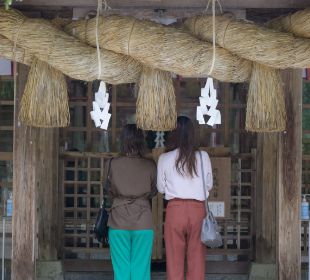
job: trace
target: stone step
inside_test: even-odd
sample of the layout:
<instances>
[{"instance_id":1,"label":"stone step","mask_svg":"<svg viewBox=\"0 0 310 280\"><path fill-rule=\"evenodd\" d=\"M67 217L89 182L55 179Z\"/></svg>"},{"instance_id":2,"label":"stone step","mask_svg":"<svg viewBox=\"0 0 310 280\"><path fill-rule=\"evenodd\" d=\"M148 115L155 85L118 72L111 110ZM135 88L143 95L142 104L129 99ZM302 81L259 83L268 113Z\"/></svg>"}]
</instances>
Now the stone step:
<instances>
[{"instance_id":1,"label":"stone step","mask_svg":"<svg viewBox=\"0 0 310 280\"><path fill-rule=\"evenodd\" d=\"M65 280L113 280L113 273L109 272L93 272L89 273L85 272L68 272L66 273L65 274ZM227 275L211 274L207 274L205 279L210 280L248 280L248 279L247 275ZM152 280L165 280L166 276L165 272L156 272L152 273Z\"/></svg>"}]
</instances>

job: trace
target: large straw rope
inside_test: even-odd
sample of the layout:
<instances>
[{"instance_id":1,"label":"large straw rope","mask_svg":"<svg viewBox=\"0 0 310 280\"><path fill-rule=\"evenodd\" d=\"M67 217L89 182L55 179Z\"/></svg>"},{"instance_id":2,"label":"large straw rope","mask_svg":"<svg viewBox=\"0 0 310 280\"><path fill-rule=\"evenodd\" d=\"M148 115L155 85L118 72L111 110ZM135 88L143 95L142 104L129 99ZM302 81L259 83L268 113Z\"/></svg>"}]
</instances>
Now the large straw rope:
<instances>
[{"instance_id":1,"label":"large straw rope","mask_svg":"<svg viewBox=\"0 0 310 280\"><path fill-rule=\"evenodd\" d=\"M17 47L15 49L15 61L28 65L32 64L24 94L22 98L21 107L19 115L21 121L27 125L38 127L60 127L65 126L68 122L68 115L64 112L68 112L67 105L67 96L59 95L60 104L55 98L51 107L50 103L50 98L52 98L57 90L52 88L50 82L52 82L57 88L62 84L58 72L56 84L55 79L54 70L50 67L46 68L46 64L37 60L34 56L24 49ZM170 130L175 127L176 119L176 112L174 90L171 75L161 70L153 70L144 66L140 80L139 96L137 102L137 122L139 126L147 130ZM5 37L0 36L0 55L8 59L13 59L13 43ZM155 100L156 102L151 106L147 104ZM43 77L48 86L42 82ZM66 91L62 85L62 93ZM34 65L31 61L35 61ZM48 87L49 91L45 91ZM159 106L162 102L163 106Z\"/></svg>"},{"instance_id":2,"label":"large straw rope","mask_svg":"<svg viewBox=\"0 0 310 280\"><path fill-rule=\"evenodd\" d=\"M45 59L48 63L49 62L49 58L53 58L56 57L56 61L58 59L59 62L59 55L63 55L63 53L58 54L58 52L57 52L60 48L60 46L54 47L58 44L57 40L53 40L53 38L56 38L58 34L57 35L53 34L54 33L49 31L53 30L54 32L55 27L51 28L47 22L42 20L30 20L24 17L17 13L17 14L20 18L17 17L13 18L14 17L13 15L11 19L9 25L11 29L11 33L15 34L14 35L10 34L10 33L5 26L1 26L4 25L8 25L6 20L3 19L3 15L1 11L0 9L0 34L2 34L6 36L13 41L17 43L17 45L21 45L24 49L27 49L27 53L26 51L25 53L21 48L16 48L17 52L16 50L17 55L16 60L21 60L25 61L26 64L29 63L32 58L32 53L36 53L37 58L38 57L44 61ZM118 43L121 45L116 47L121 49L121 53L132 55L132 48L134 49L134 53L133 56L137 56L138 60L144 60L142 61L153 66L154 61L154 57L153 57L148 60L148 57L145 58L143 55L143 50L144 46L147 51L145 55L147 56L150 50L154 52L156 48L152 45L151 47L147 45L145 36L143 35L147 35L147 32L151 31L153 26L151 22L141 33L141 36L139 34L135 34L134 30L137 26L137 22L140 23L140 21L135 20L131 22L131 26L128 22L129 20L130 19L126 18L127 22L123 25L119 25L118 21L115 28L115 25L114 28L118 29L122 26L125 29L129 27L130 26L131 28L128 34L128 30L124 30L124 33L118 32L119 36L126 34L127 34L128 38L123 40L122 40ZM263 90L265 89L263 88L269 89L267 90L271 92L272 92L272 88L274 88L274 90L275 94L273 94L267 98L265 97L260 98L260 96L256 96L256 100L252 100L254 105L259 103L256 101L263 100L267 100L271 98L274 98L270 100L277 100L279 101L277 98L275 99L276 93L280 91L278 87L280 83L279 77L275 71L276 71L266 67L262 67L259 65L255 65L254 68L256 68L252 71L256 71L252 73L250 87L250 93L252 89L252 91L255 92L255 90L260 94L263 92L268 92ZM162 48L160 54L162 55L158 58L160 59L159 64L156 64L156 60L155 62L155 66L161 68L163 63L168 62L169 62L166 67L167 68L164 67L165 70L175 67L175 69L180 69L184 72L184 65L183 68L179 66L180 62L184 62L183 57L181 57L177 55L171 58L177 62L177 63L176 67L171 60L170 62L171 55L172 54L168 52L168 57L170 54L170 57L166 58L166 49L170 47L171 49L171 43L168 39L168 37L173 37L172 33L173 27L171 30L171 34L168 32L169 28L164 31L159 28L158 29L154 27L154 33L157 33L152 37L147 37L147 39L150 39L154 44L155 46L155 35L159 36L161 38L162 31L164 35L161 42L160 40L159 48L160 47L164 47ZM24 37L28 35L31 37L33 35L36 37L39 37L39 41L35 41L35 45L36 44L41 41L42 35L42 31L50 34L53 35L48 41L48 36L46 36L44 38L44 34L43 34L45 46L47 46L48 50L45 49L45 52L43 51L44 47L44 45L42 50L42 48L35 46L33 47L31 43L27 41L28 39ZM298 55L303 52L303 53L307 53L307 48L305 44L303 43L308 42L310 41L308 40L300 39L296 40L292 43L297 43L299 44L297 50L298 48L299 52L297 55ZM194 67L192 65L192 67L195 71L201 69L202 65L203 64L197 64L197 60L199 63L199 58L203 58L205 57L200 54L199 50L194 57L194 59L190 62L194 64ZM43 27L42 30L39 30L38 34L34 34L30 31L32 27L33 29L37 31L36 27L42 26L41 22L45 22L45 26L46 24L48 27L46 31L46 25L45 27L43 23ZM227 31L230 27L230 23L225 26L225 29L222 34L222 38L224 43L226 41L225 39L227 35ZM7 45L4 46L0 46L0 56L1 54L1 48L6 54L6 55L10 56L10 52ZM297 61L295 57L295 59L290 59L295 61L295 64L292 66L294 67L304 67L304 65L308 65L307 59L306 62L302 62L300 63L305 63L300 66L299 65ZM65 35L67 36L66 39L70 38L71 42L75 42L83 46L84 47L88 48L89 53L90 52L90 48L93 52L93 49L88 47L73 39L69 36ZM174 48L179 46L180 42L181 41L176 40L179 39L184 38L180 36L176 36L173 40L173 41L177 41L177 44L173 44ZM89 36L88 32L91 21L85 23L87 24L87 25L84 32L85 36ZM257 110L252 114L253 116L252 120L253 119L254 119L259 115L254 115L262 111L257 109L257 107L253 107ZM247 65L251 65L251 62L244 60L240 59L237 65L237 66L240 65L240 61L241 61ZM257 37L255 32L254 37L256 39L265 38L269 37L265 34L264 33L261 37ZM262 59L266 59L265 55L261 55L261 58L259 55L257 61L265 61ZM115 44L117 40L115 41L108 41L106 42L108 46L111 45ZM269 120L270 120L274 123L279 123L279 120L274 120L273 122L273 117L269 116ZM270 59L272 60L268 60L266 64L270 64L275 63L276 60ZM141 65L135 61L133 60L136 64L139 69L139 75L141 70ZM26 23L30 24L27 27L28 31L31 32L32 33L28 33L23 29L25 29ZM94 73L91 79L98 74L98 70L98 67L94 67L97 72L97 73ZM184 52L184 48L189 46L189 43L185 40L186 42L185 47L180 49ZM276 81L278 78L278 82L275 83L273 87L271 87L272 83L269 81ZM249 92L249 101L247 102L252 102L250 97L252 97L256 95L251 95ZM53 65L52 63L55 63L54 59L51 64L51 65L59 67L61 67L62 66L57 66L57 64ZM135 36L134 44L132 44L132 40L134 34ZM224 75L224 78L220 78L220 80L224 80L228 77ZM265 101L262 101L261 104L262 105L266 104ZM286 66L280 65L279 68L286 67L288 66ZM198 76L200 75L196 73L192 75L194 76ZM255 30L257 31L261 31L261 29L259 28ZM266 46L264 46L262 50L266 50ZM278 113L278 116L284 116L280 113ZM247 123L251 123L251 120L247 120ZM69 71L72 75L71 69L72 71L72 66ZM284 36L282 39L282 45L285 40L283 40ZM272 110L279 112L279 110L271 109ZM281 125L277 126L282 130ZM139 26L139 31L135 32L138 33L140 30L140 24ZM29 41L32 41L33 44L33 39L29 39ZM264 81L269 80L268 84ZM66 44L65 47L68 46L69 48L69 44ZM139 46L143 43L146 45ZM118 81L116 78L117 82L111 82L114 83L118 83ZM142 36L143 37L143 41L142 42L142 38L139 38ZM28 48L29 50L30 48L31 54L29 51L28 53ZM127 56L121 55L121 57L125 57ZM235 71L241 70L239 69L235 69ZM234 71L232 71L233 75L235 75ZM268 71L273 71L274 72L269 72L267 76ZM259 127L256 131L260 131ZM200 49L199 48L194 50L196 51ZM195 68L195 67L200 66L200 68ZM96 71L91 71L91 73L96 72ZM134 81L137 81L137 78L135 78ZM276 44L272 46L279 46ZM93 56L88 56L92 58L93 60ZM254 91L253 89L253 84L255 89ZM75 51L74 53L76 55L75 58L77 58ZM196 28L196 22L194 30ZM250 34L252 32L250 32L246 34ZM89 41L87 39L87 37L85 41ZM283 103L279 102L279 105ZM65 34L62 33L63 37ZM0 36L0 42L1 40L2 39ZM259 118L258 122L261 121ZM15 32L12 31L13 28ZM104 44L105 43L103 39L103 43ZM287 59L287 54L285 56ZM173 71L174 72L178 73L179 72ZM114 78L116 76L113 76L113 80ZM84 78L83 78L85 80L89 80ZM195 44L197 43L194 40ZM280 51L283 52L283 49ZM52 53L54 56L51 56ZM130 58L127 57L128 59L132 59ZM304 35L302 36L306 36L308 35ZM272 124L270 127L272 128ZM56 33L59 32L58 30ZM287 39L290 35L288 37L286 36ZM109 52L112 53L113 55L113 52ZM59 70L63 71L62 69ZM235 23L235 21L232 22ZM293 38L293 36L290 37ZM62 42L62 40L59 41ZM189 54L192 55L192 53ZM92 62L92 60L89 61ZM192 71L192 69L189 70ZM200 73L199 70L198 73ZM285 119L285 117L282 118ZM268 123L268 121L265 122ZM166 33L167 30L167 35ZM298 31L293 31L296 32ZM105 34L103 37L104 38ZM302 51L305 50L304 52ZM210 57L210 52L209 55ZM252 82L254 81L255 83ZM260 89L258 88L261 87Z\"/></svg>"},{"instance_id":3,"label":"large straw rope","mask_svg":"<svg viewBox=\"0 0 310 280\"><path fill-rule=\"evenodd\" d=\"M258 60L270 65L270 61L263 60L265 55L269 56L271 54L266 49L262 49L262 45L269 46L274 46L274 57L279 60L278 52L282 54L282 64L277 66L285 66L290 67L294 61L298 63L297 65L308 66L309 62L309 56L310 40L305 40L299 39L284 33L276 32L265 28L242 22L239 22L231 18L222 16L217 19L225 18L226 24L221 23L219 27L221 31L218 38L218 42L223 46L245 57ZM253 131L273 131L276 126L278 131L285 129L284 125L286 118L284 95L280 91L282 88L282 81L280 76L274 69L255 64L250 81L249 94L247 109L246 124L247 129ZM310 9L306 9L287 16L283 16L275 19L268 23L268 27L283 32L290 32L297 36L306 38L310 38ZM205 16L198 21L198 17L186 20L185 24L190 30L201 38L211 40L211 33L208 29L211 25L211 17ZM247 42L238 44L238 50L231 41L225 43L227 38L237 39L237 32L231 33L226 31L231 24L236 25L234 30L243 35L245 34L242 30L247 27L250 31L246 37L249 43L247 48L245 47ZM258 59L248 51L253 50L253 46L258 46L259 50L255 50L259 56ZM274 107L266 103L273 99L277 100ZM285 37L294 43L286 42L282 41ZM266 97L267 89L271 96ZM303 59L304 56L308 56L308 59ZM298 62L299 59L303 65ZM254 43L256 37L257 42ZM279 41L274 45L275 41ZM238 29L241 25L243 27Z\"/></svg>"},{"instance_id":4,"label":"large straw rope","mask_svg":"<svg viewBox=\"0 0 310 280\"><path fill-rule=\"evenodd\" d=\"M13 42L6 38L0 35L0 56L7 59L12 60L14 59L15 61L23 64L30 65L33 59L33 54L28 51L25 49L18 46L15 47L15 51L13 55L14 44Z\"/></svg>"},{"instance_id":5,"label":"large straw rope","mask_svg":"<svg viewBox=\"0 0 310 280\"><path fill-rule=\"evenodd\" d=\"M279 17L272 20L267 23L267 27L283 32L289 32L297 36L306 38L310 38L310 9L306 9L289 15ZM279 102L284 102L284 98L285 97L281 97ZM276 102L277 107L278 109L278 102ZM281 105L285 107L285 104ZM282 112L286 114L286 111Z\"/></svg>"},{"instance_id":6,"label":"large straw rope","mask_svg":"<svg viewBox=\"0 0 310 280\"><path fill-rule=\"evenodd\" d=\"M238 55L243 58L263 64L271 67L284 69L285 68L305 68L310 67L310 40L296 37L291 34L269 29L265 27L232 18L231 16L224 15L216 17L216 40L218 45ZM205 16L199 16L187 19L184 23L195 36L203 40L212 41L212 17L207 15Z\"/></svg>"},{"instance_id":7,"label":"large straw rope","mask_svg":"<svg viewBox=\"0 0 310 280\"><path fill-rule=\"evenodd\" d=\"M46 62L40 61L26 50L14 45L11 41L0 35L0 52L1 56L27 65L31 65L26 84L24 93L22 97L19 113L19 120L26 125L38 127L64 127L69 125L69 120L70 120L67 89L66 81L63 73L49 65Z\"/></svg>"},{"instance_id":8,"label":"large straw rope","mask_svg":"<svg viewBox=\"0 0 310 280\"><path fill-rule=\"evenodd\" d=\"M164 26L150 21L136 19L132 17L127 17L114 15L101 18L100 25L104 27L100 29L99 42L101 47L119 53L129 55L147 66L164 70L185 76L207 76L212 62L212 45L209 43L201 42L182 30L171 27ZM218 80L230 82L242 82L248 80L251 72L252 63L242 59L221 48L216 48L217 57L212 76ZM65 31L69 32L81 40L93 46L96 46L95 30L96 22L94 18L89 20L81 20L73 22L65 27Z\"/></svg>"},{"instance_id":9,"label":"large straw rope","mask_svg":"<svg viewBox=\"0 0 310 280\"><path fill-rule=\"evenodd\" d=\"M289 34L274 31L245 22L238 21L229 16L217 16L217 22L218 32L217 41L221 46L226 47L230 50L245 58L265 63L272 66L276 65L280 68L288 66L287 61L291 63L299 61L306 64L310 63L310 59L295 60L301 53L306 54L306 50L310 48L310 40L296 39ZM254 63L250 81L247 106L246 125L246 130L263 132L280 131L284 130L286 121L285 102L282 85L281 77L276 69ZM208 30L212 24L210 16L202 16L186 20L185 24L196 36L205 40L211 40L212 33ZM299 43L296 55L295 58L295 43ZM240 34L242 34L246 40L241 40ZM238 48L235 47L238 40ZM299 42L303 41L303 47ZM291 51L285 52L285 48ZM289 38L288 43L284 40ZM281 38L278 43L277 38Z\"/></svg>"},{"instance_id":10,"label":"large straw rope","mask_svg":"<svg viewBox=\"0 0 310 280\"><path fill-rule=\"evenodd\" d=\"M65 107L61 106L55 107L56 104L65 104L64 96L58 94L59 88L46 87L40 82L43 78L48 81L52 81L58 78L59 84L62 84L60 76L54 74L55 70L51 67L46 68L44 63L35 61L30 72L22 105L20 115L20 120L29 125L43 127L52 127L50 126L60 127L68 123L67 112ZM140 116L138 124L145 129L160 130L170 130L175 127L176 115L175 102L170 101L175 99L171 75L161 70L153 70L154 76L146 75L142 72L143 77L139 91L144 96L149 91L150 95L159 94L153 98L149 98L148 105L146 103L147 99L144 99L144 104L139 97L137 105L138 109L137 116ZM141 70L141 65L130 57L113 53L105 50L103 52L112 54L117 57L122 57L124 61L128 61L130 65L133 60L137 69ZM36 53L36 57L40 57L43 60L49 61L50 57L47 52L43 55L42 48L34 48L30 49ZM18 29L18 38L16 40L18 44L23 43L23 46L29 46L30 43L24 36L28 37ZM126 72L126 67L121 74L125 76L115 81L105 80L109 82L116 83L130 81ZM5 51L8 57L13 56L12 51L12 45L9 40L5 39L6 47ZM156 109L160 108L156 116L160 116L153 120L154 113L150 115L149 108ZM33 27L39 22L36 20L27 20L26 23ZM51 107L49 98L53 97L54 107ZM42 29L45 29L47 24L46 21L42 21L43 25ZM48 98L38 98L44 96L42 93L49 94ZM61 102L56 102L57 95ZM16 17L20 17L20 13L16 13ZM70 76L76 77L71 71ZM49 26L50 29L55 30L53 26ZM159 106L162 101L165 106ZM62 94L66 88L62 87ZM135 78L132 82L138 82ZM23 61L23 56L19 61ZM46 92L46 88L48 88L49 92ZM28 59L27 64L31 63ZM109 66L113 69L114 65ZM35 72L34 67L38 68ZM32 43L36 41L32 39ZM32 103L29 99L33 99ZM36 103L39 99L40 103ZM61 123L58 119L62 119ZM67 64L67 61L62 62ZM37 79L37 84L34 83ZM55 110L54 115L52 110ZM147 77L149 81L147 84ZM151 103L155 101L158 103ZM94 48L86 47L92 49Z\"/></svg>"},{"instance_id":11,"label":"large straw rope","mask_svg":"<svg viewBox=\"0 0 310 280\"><path fill-rule=\"evenodd\" d=\"M290 15L282 16L268 22L268 27L284 32L289 32L299 37L308 38L310 38L310 8L308 8L291 14Z\"/></svg>"},{"instance_id":12,"label":"large straw rope","mask_svg":"<svg viewBox=\"0 0 310 280\"><path fill-rule=\"evenodd\" d=\"M0 34L17 43L17 45L32 52L39 59L46 62L63 73L73 78L88 81L92 81L98 78L97 54L95 49L87 45L59 30L48 21L41 19L29 19L21 14L13 10L6 11L0 8ZM140 64L132 58L128 56L123 56L104 49L101 52L101 58L102 72L101 79L109 83L115 84L135 82L139 80L140 73L142 68Z\"/></svg>"}]
</instances>

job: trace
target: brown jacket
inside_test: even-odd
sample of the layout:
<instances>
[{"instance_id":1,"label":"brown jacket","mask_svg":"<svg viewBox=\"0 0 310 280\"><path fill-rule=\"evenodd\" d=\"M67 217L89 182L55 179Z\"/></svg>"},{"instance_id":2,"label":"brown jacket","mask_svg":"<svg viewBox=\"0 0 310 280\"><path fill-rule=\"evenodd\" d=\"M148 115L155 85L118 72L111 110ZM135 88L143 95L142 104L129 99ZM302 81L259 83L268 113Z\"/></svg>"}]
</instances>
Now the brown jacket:
<instances>
[{"instance_id":1,"label":"brown jacket","mask_svg":"<svg viewBox=\"0 0 310 280\"><path fill-rule=\"evenodd\" d=\"M112 159L109 179L111 184L110 189L110 195L113 200L109 217L108 226L114 229L134 230L149 229L153 229L151 206L151 198L156 195L157 191L156 182L157 171L155 162L151 160L139 157L120 157Z\"/></svg>"}]
</instances>

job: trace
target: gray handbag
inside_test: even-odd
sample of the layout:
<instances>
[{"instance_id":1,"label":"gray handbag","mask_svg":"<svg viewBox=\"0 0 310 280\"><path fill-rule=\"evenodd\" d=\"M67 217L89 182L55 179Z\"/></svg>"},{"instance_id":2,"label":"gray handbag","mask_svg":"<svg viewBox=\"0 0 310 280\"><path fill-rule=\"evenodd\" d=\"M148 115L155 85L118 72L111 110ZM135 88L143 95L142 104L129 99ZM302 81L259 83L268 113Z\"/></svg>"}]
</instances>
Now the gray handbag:
<instances>
[{"instance_id":1,"label":"gray handbag","mask_svg":"<svg viewBox=\"0 0 310 280\"><path fill-rule=\"evenodd\" d=\"M207 191L206 187L204 170L203 163L202 154L200 150L199 152L200 156L202 173L203 181L203 186L206 200L205 201L207 214L205 218L203 219L201 231L201 241L207 246L213 248L221 247L223 245L222 238L219 232L218 225L211 211L210 210L207 197Z\"/></svg>"}]
</instances>

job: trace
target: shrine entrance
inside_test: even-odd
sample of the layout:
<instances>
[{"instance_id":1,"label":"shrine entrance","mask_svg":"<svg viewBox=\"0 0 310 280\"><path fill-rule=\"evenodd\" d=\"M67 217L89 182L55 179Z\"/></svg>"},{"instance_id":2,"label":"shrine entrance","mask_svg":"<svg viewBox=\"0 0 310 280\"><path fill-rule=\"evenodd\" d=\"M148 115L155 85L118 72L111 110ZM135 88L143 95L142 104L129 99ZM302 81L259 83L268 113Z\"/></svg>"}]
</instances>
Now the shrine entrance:
<instances>
[{"instance_id":1,"label":"shrine entrance","mask_svg":"<svg viewBox=\"0 0 310 280\"><path fill-rule=\"evenodd\" d=\"M111 269L109 248L103 248L93 237L92 230L95 218L103 195L102 190L102 184L105 164L106 160L118 152L119 134L123 124L134 121L136 93L134 84L129 84L118 86L109 86L111 100L112 116L111 128L107 131L103 131L94 127L89 116L95 89L99 87L97 83L86 83L78 81L71 81L69 89L71 120L71 127L61 130L60 144L62 151L60 158L60 182L59 189L60 199L63 203L61 211L61 217L63 229L60 233L62 243L60 252L65 264L65 269L71 271L98 271ZM201 148L209 152L212 163L215 182L210 201L214 201L213 209L218 211L220 216L218 219L224 241L223 247L218 249L209 249L206 258L209 273L247 273L253 256L253 241L255 237L255 228L253 216L255 203L256 145L256 137L244 130L246 91L245 85L217 84L219 104L223 117L227 119L223 125L213 127L197 126ZM204 85L206 79L183 79L179 78L174 80L179 114L188 116L194 119L201 89ZM152 209L156 235L154 240L153 261L160 263L165 261L165 247L163 237L163 228L166 204L164 198L159 194L152 200ZM148 156L156 160L163 149L155 149L156 132L147 132L146 137L149 152Z\"/></svg>"}]
</instances>

